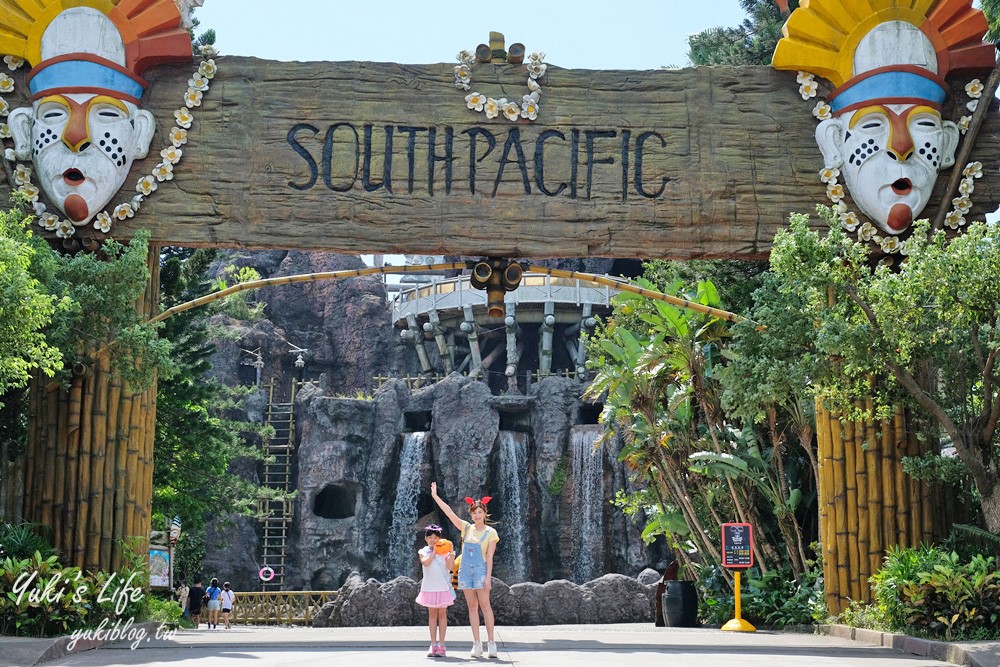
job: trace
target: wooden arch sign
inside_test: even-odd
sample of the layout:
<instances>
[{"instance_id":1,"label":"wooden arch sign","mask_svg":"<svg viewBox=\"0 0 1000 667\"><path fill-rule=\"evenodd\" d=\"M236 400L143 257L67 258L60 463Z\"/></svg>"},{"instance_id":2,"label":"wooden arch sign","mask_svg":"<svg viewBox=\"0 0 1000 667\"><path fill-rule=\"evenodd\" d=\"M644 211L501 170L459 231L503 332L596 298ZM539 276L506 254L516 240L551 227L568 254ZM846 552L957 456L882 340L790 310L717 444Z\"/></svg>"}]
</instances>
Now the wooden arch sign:
<instances>
[{"instance_id":1,"label":"wooden arch sign","mask_svg":"<svg viewBox=\"0 0 1000 667\"><path fill-rule=\"evenodd\" d=\"M454 87L454 66L356 62L286 63L239 57L217 58L218 72L196 108L180 163L133 217L114 222L110 235L127 239L139 229L149 229L154 243L193 246L302 249L357 253L484 255L514 257L599 256L641 258L766 258L774 234L792 212L811 212L827 193L817 174L825 165L816 144L812 103L801 99L795 74L762 67L632 71L594 71L547 68L537 120L493 118L466 108L465 92ZM191 63L155 66L143 74L148 84L141 106L152 113L157 126L148 158L136 160L119 199L132 197L135 179L153 170L191 78ZM1000 120L989 112L971 159L985 164L991 175L977 183L974 215L997 209L1000 197L994 166L1000 161ZM527 91L524 65L482 63L472 66L474 89L487 95L518 98ZM931 215L940 203L945 179L941 177L924 216ZM955 83L953 115L961 113L963 80ZM99 240L107 235L89 225L75 234ZM23 69L13 73L19 90L25 90ZM1 189L11 189L9 165Z\"/></svg>"}]
</instances>

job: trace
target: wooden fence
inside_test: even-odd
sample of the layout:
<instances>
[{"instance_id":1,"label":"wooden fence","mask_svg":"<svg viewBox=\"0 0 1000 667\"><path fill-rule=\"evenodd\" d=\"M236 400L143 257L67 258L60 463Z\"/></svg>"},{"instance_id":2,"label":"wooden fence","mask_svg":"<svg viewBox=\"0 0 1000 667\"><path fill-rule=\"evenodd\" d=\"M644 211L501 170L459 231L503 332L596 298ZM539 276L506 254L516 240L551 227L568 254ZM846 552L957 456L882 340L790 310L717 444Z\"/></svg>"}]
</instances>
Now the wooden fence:
<instances>
[{"instance_id":1,"label":"wooden fence","mask_svg":"<svg viewBox=\"0 0 1000 667\"><path fill-rule=\"evenodd\" d=\"M233 611L232 622L237 624L252 625L311 625L313 619L319 612L323 605L335 599L338 591L269 591L267 592L243 592L237 594L237 601Z\"/></svg>"}]
</instances>

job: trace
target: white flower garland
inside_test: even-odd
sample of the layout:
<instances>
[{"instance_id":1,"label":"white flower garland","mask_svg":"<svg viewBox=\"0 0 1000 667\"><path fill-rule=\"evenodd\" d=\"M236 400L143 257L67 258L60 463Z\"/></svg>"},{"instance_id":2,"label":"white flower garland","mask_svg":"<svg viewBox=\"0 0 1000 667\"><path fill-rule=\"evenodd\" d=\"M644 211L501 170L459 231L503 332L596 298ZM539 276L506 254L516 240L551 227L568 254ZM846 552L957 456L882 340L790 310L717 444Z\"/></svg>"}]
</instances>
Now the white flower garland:
<instances>
[{"instance_id":1,"label":"white flower garland","mask_svg":"<svg viewBox=\"0 0 1000 667\"><path fill-rule=\"evenodd\" d=\"M478 92L472 92L464 98L468 109L485 113L487 118L496 118L502 113L509 121L514 122L521 118L531 121L536 120L540 107L541 87L537 80L545 75L547 66L543 61L546 54L536 52L529 55L527 65L528 75L527 84L529 93L523 96L520 102L486 96ZM455 87L467 91L471 89L471 68L475 61L475 55L464 49L456 56L460 64L455 67Z\"/></svg>"},{"instance_id":2,"label":"white flower garland","mask_svg":"<svg viewBox=\"0 0 1000 667\"><path fill-rule=\"evenodd\" d=\"M857 214L849 210L844 200L846 194L843 185L839 184L840 169L832 167L824 167L819 173L820 180L827 185L827 196L833 204L832 208L839 216L843 228L849 232L856 232L860 241L878 243L884 253L907 255L906 244L894 235L882 235L877 227L868 221L861 223ZM975 188L974 181L983 175L981 162L975 161L967 164L963 170L963 179L959 187L959 196L952 200L953 208L946 217L944 224L952 230L968 224L964 216L973 205L970 197ZM799 71L796 79L800 85L799 92L803 100L807 101L818 96L818 85L813 74ZM970 112L974 112L985 87L979 79L974 79L964 87L971 100L966 106ZM832 117L831 106L825 101L819 100L811 112L820 122ZM972 117L967 115L961 117L957 124L963 135L968 131Z\"/></svg>"},{"instance_id":3,"label":"white flower garland","mask_svg":"<svg viewBox=\"0 0 1000 667\"><path fill-rule=\"evenodd\" d=\"M183 154L181 147L188 142L187 133L195 119L190 109L201 105L203 93L209 90L211 80L216 76L217 68L212 57L201 62L189 82L184 97L184 106L173 112L175 125L168 134L170 145L159 151L162 161L154 167L151 174L140 177L135 186L136 194L130 201L124 202L112 208L110 214L106 209L97 214L93 220L94 229L106 234L111 231L114 220L125 220L133 217L147 197L157 190L158 183L173 179L174 166L179 163ZM32 204L40 226L64 239L73 237L78 228L86 225L68 220L48 211L46 205L38 200L40 193L39 188L31 183L32 168L22 163L16 163L14 170L14 179L18 192L24 193ZM14 91L14 80L5 73L0 73L0 93L10 93ZM24 64L24 59L8 55L2 59L13 72ZM11 139L12 135L7 123L0 123L0 139ZM9 113L9 104L0 97L0 116L6 117ZM7 160L17 162L14 149L9 147L3 152ZM203 50L203 55L212 56L216 52Z\"/></svg>"}]
</instances>

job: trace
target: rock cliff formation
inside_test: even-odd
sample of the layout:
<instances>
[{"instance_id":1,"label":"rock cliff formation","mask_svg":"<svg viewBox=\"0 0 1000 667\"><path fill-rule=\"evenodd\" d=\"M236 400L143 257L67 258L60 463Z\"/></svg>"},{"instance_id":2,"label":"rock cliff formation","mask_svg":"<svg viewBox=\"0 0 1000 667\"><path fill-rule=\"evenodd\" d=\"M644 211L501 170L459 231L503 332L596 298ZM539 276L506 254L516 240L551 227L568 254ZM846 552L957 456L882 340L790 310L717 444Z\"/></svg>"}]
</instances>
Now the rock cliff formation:
<instances>
[{"instance_id":1,"label":"rock cliff formation","mask_svg":"<svg viewBox=\"0 0 1000 667\"><path fill-rule=\"evenodd\" d=\"M388 581L400 575L418 577L417 548L422 545L420 527L431 521L446 524L428 495L432 479L455 510L464 515L464 496L492 495L491 518L502 538L494 575L510 584L564 579L583 584L612 571L634 576L647 566L662 567L666 556L664 546L645 547L636 528L610 502L617 490L627 488L627 474L617 459L616 440L595 447L601 428L595 422L601 406L581 402L584 382L553 375L531 385L526 394L493 394L483 382L455 373L432 385L413 390L401 379L377 385L373 377L416 375L419 369L391 324L384 283L377 277L268 288L255 296L266 304L264 321L234 321L218 315L215 323L229 330L230 339L220 339L214 364L217 377L225 383L260 384L261 390L246 403L248 418L263 421L268 401L289 401L292 380L315 380L301 388L294 401L296 454L291 474L297 494L287 550L286 589L329 590L340 588L352 572ZM209 529L204 570L229 579L238 590L259 590L260 531L252 520L222 516ZM361 267L359 258L310 253L273 251L231 255L217 264L251 265L266 277ZM460 535L448 525L449 537L458 543ZM240 469L240 474L253 478L253 469ZM258 353L264 367L252 366ZM301 353L305 368L294 366Z\"/></svg>"}]
</instances>

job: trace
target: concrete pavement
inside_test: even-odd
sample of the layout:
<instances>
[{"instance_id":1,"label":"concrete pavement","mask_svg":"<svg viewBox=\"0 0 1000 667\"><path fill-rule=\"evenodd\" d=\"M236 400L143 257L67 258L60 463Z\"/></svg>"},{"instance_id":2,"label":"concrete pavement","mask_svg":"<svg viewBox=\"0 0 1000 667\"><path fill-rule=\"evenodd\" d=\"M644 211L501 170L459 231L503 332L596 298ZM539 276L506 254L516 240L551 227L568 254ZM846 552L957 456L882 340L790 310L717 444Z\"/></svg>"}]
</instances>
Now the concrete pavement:
<instances>
[{"instance_id":1,"label":"concrete pavement","mask_svg":"<svg viewBox=\"0 0 1000 667\"><path fill-rule=\"evenodd\" d=\"M469 658L471 634L467 626L450 627L447 659L425 658L428 641L427 628L358 628L236 627L232 629L181 631L168 640L145 636L132 651L129 643L112 644L44 664L58 666L154 665L175 667L183 663L220 667L252 662L269 667L297 667L319 661L355 661L382 666L474 663L561 667L605 664L635 667L674 665L708 667L737 664L743 667L807 666L812 667L899 667L947 665L945 661L915 655L882 645L872 646L845 637L777 632L730 633L712 629L657 628L649 624L624 624L620 625L497 627L499 652L499 660L476 660ZM1000 641L977 647L989 661L966 663L980 667L1000 667Z\"/></svg>"}]
</instances>

